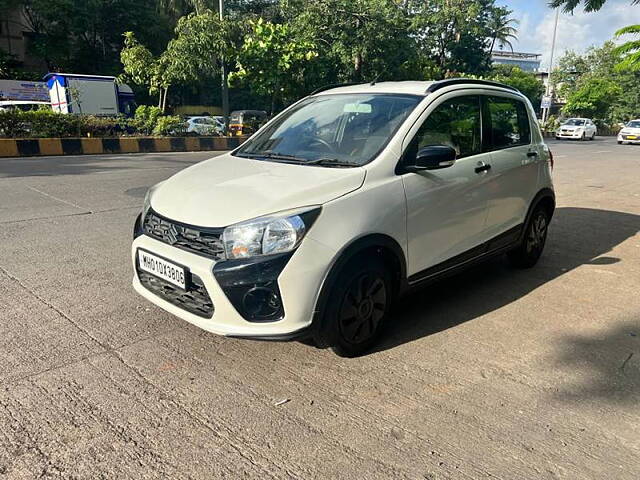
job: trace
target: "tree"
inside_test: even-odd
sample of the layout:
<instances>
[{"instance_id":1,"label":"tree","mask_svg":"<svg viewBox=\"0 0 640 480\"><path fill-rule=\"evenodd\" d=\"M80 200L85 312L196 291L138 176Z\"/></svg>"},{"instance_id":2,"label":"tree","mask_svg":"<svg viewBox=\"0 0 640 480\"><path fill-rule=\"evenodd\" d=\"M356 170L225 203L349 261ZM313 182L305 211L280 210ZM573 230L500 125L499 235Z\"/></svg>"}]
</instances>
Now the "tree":
<instances>
[{"instance_id":1,"label":"tree","mask_svg":"<svg viewBox=\"0 0 640 480\"><path fill-rule=\"evenodd\" d=\"M550 7L555 8L562 7L564 12L568 13L572 12L582 3L584 3L584 10L587 12L594 12L600 10L607 0L552 0L548 3ZM631 4L640 4L640 0L631 0Z\"/></svg>"},{"instance_id":2,"label":"tree","mask_svg":"<svg viewBox=\"0 0 640 480\"><path fill-rule=\"evenodd\" d=\"M501 48L508 47L513 51L513 46L510 40L517 40L517 26L519 25L519 21L509 17L513 12L507 8L501 7L497 7L492 10L489 19L488 27L491 34L489 52L493 52L496 42L497 42Z\"/></svg>"},{"instance_id":3,"label":"tree","mask_svg":"<svg viewBox=\"0 0 640 480\"><path fill-rule=\"evenodd\" d=\"M559 68L554 73L552 78L560 98L569 98L573 92L579 89L582 83L588 78L603 78L619 86L625 93L617 98L609 113L610 121L615 122L626 121L632 118L636 118L640 107L640 92L637 87L640 83L640 71L633 71L629 69L621 69L616 66L622 61L622 54L617 51L616 45L609 40L599 47L590 47L585 53L581 55L571 51L567 52L559 61Z\"/></svg>"},{"instance_id":4,"label":"tree","mask_svg":"<svg viewBox=\"0 0 640 480\"><path fill-rule=\"evenodd\" d=\"M487 40L492 34L489 25L491 16L495 10L494 0L435 0L427 2L420 0L410 0L408 4L411 17L412 34L420 47L421 53L431 59L439 69L439 78L459 75L460 72L476 75L486 74L490 69L490 52Z\"/></svg>"},{"instance_id":5,"label":"tree","mask_svg":"<svg viewBox=\"0 0 640 480\"><path fill-rule=\"evenodd\" d=\"M303 82L304 75L309 63L318 56L313 43L303 39L297 40L292 34L290 26L270 23L260 19L256 21L250 21L250 32L246 37L238 55L237 71L231 74L230 82L247 82L257 94L269 96L271 100L271 111L273 114L277 100L290 100L298 91Z\"/></svg>"},{"instance_id":6,"label":"tree","mask_svg":"<svg viewBox=\"0 0 640 480\"><path fill-rule=\"evenodd\" d=\"M175 29L175 37L168 44L164 52L155 57L148 48L138 42L133 32L125 32L125 45L120 55L126 77L136 84L147 86L150 94L159 94L159 106L165 111L169 88L179 82L186 83L199 81L203 78L210 78L220 72L220 59L229 55L232 50L228 23L220 20L218 14L210 10L205 10L200 14L193 13L180 18Z\"/></svg>"},{"instance_id":7,"label":"tree","mask_svg":"<svg viewBox=\"0 0 640 480\"><path fill-rule=\"evenodd\" d=\"M615 103L622 92L621 88L615 83L609 79L591 76L588 76L579 82L577 90L574 91L568 96L566 105L563 108L563 113L572 116L578 116L602 120L608 123L612 123L610 114Z\"/></svg>"},{"instance_id":8,"label":"tree","mask_svg":"<svg viewBox=\"0 0 640 480\"><path fill-rule=\"evenodd\" d=\"M318 68L314 73L315 79L309 83L319 85L339 81L348 82L371 81L377 78L391 80L403 77L403 73L416 51L415 41L410 37L408 30L409 25L408 18L400 3L394 0L316 0L312 2L305 0L282 0L282 11L285 18L292 27L292 34L299 38L314 43L321 54L317 64Z\"/></svg>"},{"instance_id":9,"label":"tree","mask_svg":"<svg viewBox=\"0 0 640 480\"><path fill-rule=\"evenodd\" d=\"M123 31L135 31L138 37L154 51L167 42L170 29L166 18L156 14L156 0L1 0L6 6L10 1L14 8L19 7L23 10L24 30L30 31L28 46L30 55L43 59L48 71L67 71L94 74L118 74L120 70L119 53L123 47Z\"/></svg>"},{"instance_id":10,"label":"tree","mask_svg":"<svg viewBox=\"0 0 640 480\"><path fill-rule=\"evenodd\" d=\"M615 53L625 56L618 64L617 67L620 70L628 69L634 71L640 71L640 38L639 39L628 41L615 49ZM615 34L616 38L627 35L634 35L640 37L640 29L640 25L634 25L626 27L619 30Z\"/></svg>"},{"instance_id":11,"label":"tree","mask_svg":"<svg viewBox=\"0 0 640 480\"><path fill-rule=\"evenodd\" d=\"M515 87L527 97L535 108L539 107L540 101L545 89L543 84L536 77L533 73L526 72L516 66L506 65L494 65L491 72L486 78Z\"/></svg>"}]
</instances>

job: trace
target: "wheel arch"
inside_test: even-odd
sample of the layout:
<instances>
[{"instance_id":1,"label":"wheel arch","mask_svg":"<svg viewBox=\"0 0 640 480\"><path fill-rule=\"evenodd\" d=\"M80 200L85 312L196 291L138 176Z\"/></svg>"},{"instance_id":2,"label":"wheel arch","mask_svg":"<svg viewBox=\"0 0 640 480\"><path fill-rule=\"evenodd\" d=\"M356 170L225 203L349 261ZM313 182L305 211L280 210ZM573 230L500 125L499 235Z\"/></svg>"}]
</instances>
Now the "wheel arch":
<instances>
[{"instance_id":1,"label":"wheel arch","mask_svg":"<svg viewBox=\"0 0 640 480\"><path fill-rule=\"evenodd\" d=\"M404 251L398 242L390 236L383 234L368 234L351 242L338 253L322 284L315 306L313 320L313 329L317 331L321 326L326 305L332 289L341 272L354 260L367 254L380 255L384 263L389 267L393 277L394 297L400 295L405 289L407 284L406 261Z\"/></svg>"},{"instance_id":2,"label":"wheel arch","mask_svg":"<svg viewBox=\"0 0 640 480\"><path fill-rule=\"evenodd\" d=\"M549 220L552 219L555 208L555 194L551 188L543 188L536 194L531 202L524 222L521 236L524 236L528 224L533 213L538 206L541 205L546 209L549 215Z\"/></svg>"}]
</instances>

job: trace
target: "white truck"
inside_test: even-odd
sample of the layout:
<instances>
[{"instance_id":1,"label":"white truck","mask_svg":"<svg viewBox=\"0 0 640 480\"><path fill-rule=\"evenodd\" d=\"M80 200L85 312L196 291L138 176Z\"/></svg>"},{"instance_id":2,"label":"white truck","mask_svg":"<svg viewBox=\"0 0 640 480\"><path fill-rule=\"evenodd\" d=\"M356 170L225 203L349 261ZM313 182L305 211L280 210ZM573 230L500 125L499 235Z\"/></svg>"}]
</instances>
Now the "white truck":
<instances>
[{"instance_id":1,"label":"white truck","mask_svg":"<svg viewBox=\"0 0 640 480\"><path fill-rule=\"evenodd\" d=\"M132 90L125 84L116 84L116 77L59 73L50 73L45 76L45 81L49 91L52 109L57 112L67 114L73 113L78 114L104 116L113 116L121 114L128 116L132 116L135 110L135 100Z\"/></svg>"}]
</instances>

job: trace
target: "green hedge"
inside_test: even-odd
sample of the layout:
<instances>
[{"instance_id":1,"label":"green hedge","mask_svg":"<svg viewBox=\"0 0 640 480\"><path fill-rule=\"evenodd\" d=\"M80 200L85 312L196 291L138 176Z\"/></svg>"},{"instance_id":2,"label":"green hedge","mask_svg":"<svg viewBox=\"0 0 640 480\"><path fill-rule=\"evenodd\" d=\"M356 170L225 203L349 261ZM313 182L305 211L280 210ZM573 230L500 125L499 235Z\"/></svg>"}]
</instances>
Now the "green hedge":
<instances>
[{"instance_id":1,"label":"green hedge","mask_svg":"<svg viewBox=\"0 0 640 480\"><path fill-rule=\"evenodd\" d=\"M0 137L11 138L53 138L76 137L109 137L127 135L185 135L184 121L178 116L164 116L157 107L139 106L136 112L136 116L131 120L124 117L100 117L88 115L77 115L56 113L49 110L29 111L12 110L8 111L0 111Z\"/></svg>"}]
</instances>

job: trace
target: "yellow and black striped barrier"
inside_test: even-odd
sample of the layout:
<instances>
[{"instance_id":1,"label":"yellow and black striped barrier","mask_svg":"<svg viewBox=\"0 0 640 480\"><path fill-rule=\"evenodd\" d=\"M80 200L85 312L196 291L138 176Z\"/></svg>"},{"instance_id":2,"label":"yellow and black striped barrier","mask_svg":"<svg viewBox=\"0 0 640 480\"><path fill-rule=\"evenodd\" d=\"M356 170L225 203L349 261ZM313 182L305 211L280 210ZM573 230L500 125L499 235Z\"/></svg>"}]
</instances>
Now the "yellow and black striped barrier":
<instances>
[{"instance_id":1,"label":"yellow and black striped barrier","mask_svg":"<svg viewBox=\"0 0 640 480\"><path fill-rule=\"evenodd\" d=\"M246 138L242 137L215 137L199 136L197 137L129 137L107 138L50 138L28 139L0 139L0 157L42 156L133 153L172 152L203 151L217 151L232 150L241 144Z\"/></svg>"}]
</instances>

